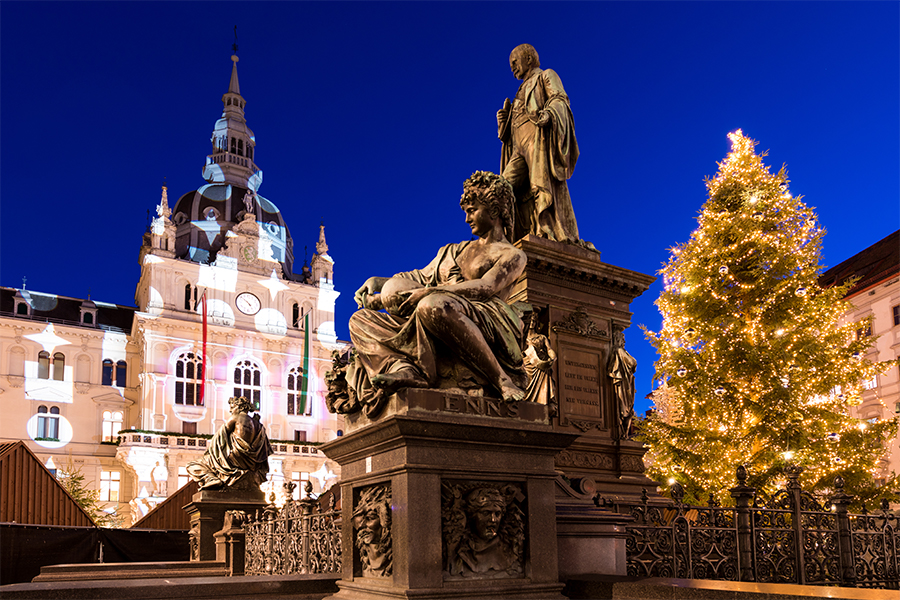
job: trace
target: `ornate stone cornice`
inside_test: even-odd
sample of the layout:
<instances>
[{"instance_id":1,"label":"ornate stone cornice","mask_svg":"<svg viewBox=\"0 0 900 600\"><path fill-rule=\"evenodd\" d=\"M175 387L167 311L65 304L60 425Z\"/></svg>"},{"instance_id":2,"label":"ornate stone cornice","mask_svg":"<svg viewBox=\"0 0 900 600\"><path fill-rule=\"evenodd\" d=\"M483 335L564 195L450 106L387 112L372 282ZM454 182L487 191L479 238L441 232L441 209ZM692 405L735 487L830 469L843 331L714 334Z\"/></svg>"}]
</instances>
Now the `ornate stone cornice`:
<instances>
[{"instance_id":1,"label":"ornate stone cornice","mask_svg":"<svg viewBox=\"0 0 900 600\"><path fill-rule=\"evenodd\" d=\"M524 251L529 258L523 278L548 283L565 281L568 288L596 294L601 291L608 295L617 296L620 301L629 302L646 291L656 278L652 276L601 262L599 252L528 235L514 244Z\"/></svg>"}]
</instances>

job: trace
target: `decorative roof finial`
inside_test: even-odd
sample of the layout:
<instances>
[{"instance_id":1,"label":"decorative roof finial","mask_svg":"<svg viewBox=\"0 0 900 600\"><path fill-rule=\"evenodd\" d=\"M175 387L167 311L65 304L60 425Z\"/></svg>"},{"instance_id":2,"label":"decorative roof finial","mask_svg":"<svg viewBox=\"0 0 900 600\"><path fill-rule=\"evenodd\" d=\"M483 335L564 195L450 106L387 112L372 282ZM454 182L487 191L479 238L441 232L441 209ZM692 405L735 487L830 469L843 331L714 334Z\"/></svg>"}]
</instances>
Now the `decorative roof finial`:
<instances>
[{"instance_id":1,"label":"decorative roof finial","mask_svg":"<svg viewBox=\"0 0 900 600\"><path fill-rule=\"evenodd\" d=\"M25 276L23 276L22 281L22 290L24 290L26 289L26 285L27 277Z\"/></svg>"},{"instance_id":2,"label":"decorative roof finial","mask_svg":"<svg viewBox=\"0 0 900 600\"><path fill-rule=\"evenodd\" d=\"M237 55L236 54L238 50L238 45L237 40L238 42L237 31L237 27L235 24L234 29L234 36L235 40L232 46L233 50L233 54Z\"/></svg>"},{"instance_id":3,"label":"decorative roof finial","mask_svg":"<svg viewBox=\"0 0 900 600\"><path fill-rule=\"evenodd\" d=\"M328 251L328 246L326 242L324 230L325 226L321 223L320 230L319 239L316 246L316 250L319 255L327 255Z\"/></svg>"}]
</instances>

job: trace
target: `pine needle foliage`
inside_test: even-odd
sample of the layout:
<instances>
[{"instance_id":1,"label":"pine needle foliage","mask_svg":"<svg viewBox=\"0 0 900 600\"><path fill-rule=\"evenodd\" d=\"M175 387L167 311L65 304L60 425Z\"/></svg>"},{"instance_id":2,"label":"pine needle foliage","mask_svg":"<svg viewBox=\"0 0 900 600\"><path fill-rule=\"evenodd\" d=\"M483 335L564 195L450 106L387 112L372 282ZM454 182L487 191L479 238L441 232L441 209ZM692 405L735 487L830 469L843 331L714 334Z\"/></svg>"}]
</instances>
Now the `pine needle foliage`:
<instances>
[{"instance_id":1,"label":"pine needle foliage","mask_svg":"<svg viewBox=\"0 0 900 600\"><path fill-rule=\"evenodd\" d=\"M897 418L867 424L849 416L849 407L859 403L863 384L897 361L873 363L863 357L875 337L856 337L856 331L868 324L842 321L851 305L842 299L851 284L823 289L818 283L823 235L813 209L789 192L786 168L773 175L755 150L756 142L737 131L728 135L733 146L714 178L706 180L708 196L689 241L671 249L670 259L661 271L666 287L656 303L664 319L660 332L644 332L659 354L655 376L666 383L655 395L656 411L641 423L640 437L649 447L649 475L661 483L674 479L683 485L690 500L699 501L711 492L728 502L727 490L735 485L735 467L744 463L750 475L747 483L770 495L784 484L783 468L790 463L803 467L802 488L823 493L831 489L837 475L844 477L846 491L866 501L881 493L874 478L884 441L896 435Z\"/></svg>"},{"instance_id":2,"label":"pine needle foliage","mask_svg":"<svg viewBox=\"0 0 900 600\"><path fill-rule=\"evenodd\" d=\"M96 526L100 527L117 528L122 526L122 518L114 511L110 513L105 510L103 504L100 500L100 491L89 488L86 483L86 479L80 466L76 467L72 461L68 460L63 469L57 470L57 479L66 491L70 494L77 504L85 510Z\"/></svg>"}]
</instances>

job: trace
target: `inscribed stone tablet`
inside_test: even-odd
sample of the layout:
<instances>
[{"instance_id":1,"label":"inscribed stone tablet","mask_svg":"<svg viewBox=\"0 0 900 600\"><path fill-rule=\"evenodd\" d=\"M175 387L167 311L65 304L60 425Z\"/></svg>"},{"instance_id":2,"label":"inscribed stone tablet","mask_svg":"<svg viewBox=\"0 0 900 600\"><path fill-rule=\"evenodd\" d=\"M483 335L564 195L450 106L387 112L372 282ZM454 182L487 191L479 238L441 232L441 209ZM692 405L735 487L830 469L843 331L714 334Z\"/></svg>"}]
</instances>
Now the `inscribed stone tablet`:
<instances>
[{"instance_id":1,"label":"inscribed stone tablet","mask_svg":"<svg viewBox=\"0 0 900 600\"><path fill-rule=\"evenodd\" d=\"M580 351L568 348L561 348L562 358L559 369L560 375L560 393L563 403L562 408L567 416L583 416L602 420L602 413L600 399L600 358L598 353Z\"/></svg>"}]
</instances>

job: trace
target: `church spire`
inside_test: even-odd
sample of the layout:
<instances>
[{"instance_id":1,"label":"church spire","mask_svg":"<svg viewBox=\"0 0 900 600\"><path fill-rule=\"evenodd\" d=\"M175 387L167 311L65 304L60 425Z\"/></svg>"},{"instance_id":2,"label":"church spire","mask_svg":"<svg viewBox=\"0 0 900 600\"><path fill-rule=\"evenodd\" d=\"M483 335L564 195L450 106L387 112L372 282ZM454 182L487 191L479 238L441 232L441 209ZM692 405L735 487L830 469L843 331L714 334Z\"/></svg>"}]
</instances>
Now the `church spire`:
<instances>
[{"instance_id":1,"label":"church spire","mask_svg":"<svg viewBox=\"0 0 900 600\"><path fill-rule=\"evenodd\" d=\"M256 141L253 133L247 126L244 111L246 103L240 92L237 68L239 57L235 54L230 57L233 63L228 90L222 97L223 113L216 123L212 136L212 153L207 157L203 175L209 183L226 183L256 191L261 183L263 175L254 162Z\"/></svg>"}]
</instances>

